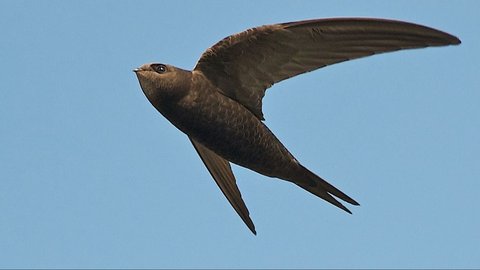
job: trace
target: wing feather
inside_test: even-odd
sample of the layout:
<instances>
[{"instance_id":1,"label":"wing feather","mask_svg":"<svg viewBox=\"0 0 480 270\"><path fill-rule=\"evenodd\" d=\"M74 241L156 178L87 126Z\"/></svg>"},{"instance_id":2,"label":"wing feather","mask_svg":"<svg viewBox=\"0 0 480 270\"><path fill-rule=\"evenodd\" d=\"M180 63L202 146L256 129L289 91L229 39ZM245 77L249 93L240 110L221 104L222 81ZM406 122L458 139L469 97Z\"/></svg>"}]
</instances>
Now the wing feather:
<instances>
[{"instance_id":1,"label":"wing feather","mask_svg":"<svg viewBox=\"0 0 480 270\"><path fill-rule=\"evenodd\" d=\"M235 177L231 169L229 162L193 139L189 137L194 147L217 184L234 209L251 231L256 235L255 227L249 216L249 212L241 196L241 194L236 184Z\"/></svg>"},{"instance_id":2,"label":"wing feather","mask_svg":"<svg viewBox=\"0 0 480 270\"><path fill-rule=\"evenodd\" d=\"M195 70L203 73L225 95L241 103L256 115L259 119L263 120L262 105L262 99L267 89L276 83L294 76L333 64L375 54L406 49L460 44L460 40L454 36L435 29L415 24L399 21L379 19L357 18L337 18L333 19L320 19L269 25L253 28L225 38L204 52L196 65Z\"/></svg>"}]
</instances>

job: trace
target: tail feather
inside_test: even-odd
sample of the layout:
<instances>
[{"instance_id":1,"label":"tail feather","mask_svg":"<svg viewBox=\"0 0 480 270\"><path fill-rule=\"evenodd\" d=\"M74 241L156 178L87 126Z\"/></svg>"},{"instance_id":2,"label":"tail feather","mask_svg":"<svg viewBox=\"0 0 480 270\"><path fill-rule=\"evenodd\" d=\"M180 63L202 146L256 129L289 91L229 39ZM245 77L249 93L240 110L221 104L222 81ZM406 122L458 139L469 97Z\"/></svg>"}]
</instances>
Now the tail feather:
<instances>
[{"instance_id":1,"label":"tail feather","mask_svg":"<svg viewBox=\"0 0 480 270\"><path fill-rule=\"evenodd\" d=\"M359 203L323 179L307 169L305 167L302 166L304 176L317 184L312 186L298 183L300 182L295 181L296 184L302 188L319 197L330 203L351 214L351 211L347 208L341 203L332 196L334 196L344 201L353 205L359 205Z\"/></svg>"}]
</instances>

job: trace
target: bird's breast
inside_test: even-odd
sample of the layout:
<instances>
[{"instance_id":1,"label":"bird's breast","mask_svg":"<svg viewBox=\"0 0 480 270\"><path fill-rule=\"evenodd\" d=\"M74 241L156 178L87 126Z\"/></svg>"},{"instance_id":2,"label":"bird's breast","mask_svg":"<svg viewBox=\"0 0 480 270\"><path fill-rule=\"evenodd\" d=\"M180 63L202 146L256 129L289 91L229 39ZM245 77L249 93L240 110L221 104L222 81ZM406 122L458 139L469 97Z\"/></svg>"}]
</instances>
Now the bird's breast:
<instances>
[{"instance_id":1,"label":"bird's breast","mask_svg":"<svg viewBox=\"0 0 480 270\"><path fill-rule=\"evenodd\" d=\"M197 91L193 91L173 106L168 106L162 113L167 118L178 128L185 133L229 161L256 171L265 175L286 178L279 172L279 168L288 168L296 160L265 125L252 113L242 105L213 89L203 89Z\"/></svg>"}]
</instances>

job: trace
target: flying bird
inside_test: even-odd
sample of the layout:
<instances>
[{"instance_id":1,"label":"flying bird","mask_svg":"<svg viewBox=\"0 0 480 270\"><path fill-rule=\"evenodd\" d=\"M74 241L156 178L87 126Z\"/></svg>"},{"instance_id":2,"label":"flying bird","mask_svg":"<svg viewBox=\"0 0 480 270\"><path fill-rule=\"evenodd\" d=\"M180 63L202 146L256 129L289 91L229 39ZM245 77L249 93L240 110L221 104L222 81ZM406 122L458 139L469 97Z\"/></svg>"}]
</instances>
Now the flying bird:
<instances>
[{"instance_id":1,"label":"flying bird","mask_svg":"<svg viewBox=\"0 0 480 270\"><path fill-rule=\"evenodd\" d=\"M347 212L351 213L338 199L353 205L359 205L356 201L305 167L292 155L263 122L262 101L266 90L274 84L286 79L330 65L375 54L393 51L434 46L456 45L461 43L457 37L435 29L411 23L393 20L360 18L333 18L308 20L260 26L224 38L203 53L192 71L181 69L168 64L156 63L145 64L134 70L145 95L152 105L177 128L187 135L213 178L229 202L251 231L256 234L255 228L237 185L229 162L240 165L263 175L289 181Z\"/></svg>"}]
</instances>

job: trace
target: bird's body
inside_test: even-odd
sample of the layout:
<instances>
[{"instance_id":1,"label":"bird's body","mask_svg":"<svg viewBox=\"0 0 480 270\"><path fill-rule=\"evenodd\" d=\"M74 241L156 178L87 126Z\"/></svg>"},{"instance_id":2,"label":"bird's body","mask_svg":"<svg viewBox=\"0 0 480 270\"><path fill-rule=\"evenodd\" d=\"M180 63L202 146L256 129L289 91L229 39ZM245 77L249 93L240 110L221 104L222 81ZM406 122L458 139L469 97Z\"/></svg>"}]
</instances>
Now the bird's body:
<instances>
[{"instance_id":1,"label":"bird's body","mask_svg":"<svg viewBox=\"0 0 480 270\"><path fill-rule=\"evenodd\" d=\"M188 135L198 153L226 197L250 229L255 233L254 226L236 184L229 162L235 163L264 175L289 181L350 213L350 211L332 196L357 206L357 202L301 165L268 128L263 122L261 106L265 90L275 83L293 76L332 64L377 53L401 49L458 44L460 40L450 35L430 28L402 22L373 19L324 19L273 25L256 28L225 38L203 54L193 71L183 70L169 65L159 64L146 64L135 70L143 90L148 99L159 112L181 131Z\"/></svg>"},{"instance_id":2,"label":"bird's body","mask_svg":"<svg viewBox=\"0 0 480 270\"><path fill-rule=\"evenodd\" d=\"M217 91L214 86L204 79L202 73L192 72L190 88L180 100L173 107L171 103L160 110L164 116L172 122L176 127L195 140L230 161L265 175L285 179L290 178L292 170L297 169L298 164L294 158L262 121L242 105Z\"/></svg>"}]
</instances>

